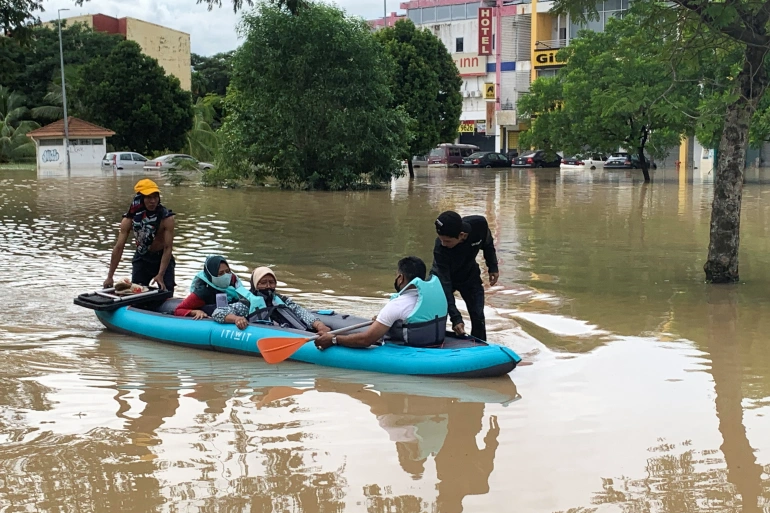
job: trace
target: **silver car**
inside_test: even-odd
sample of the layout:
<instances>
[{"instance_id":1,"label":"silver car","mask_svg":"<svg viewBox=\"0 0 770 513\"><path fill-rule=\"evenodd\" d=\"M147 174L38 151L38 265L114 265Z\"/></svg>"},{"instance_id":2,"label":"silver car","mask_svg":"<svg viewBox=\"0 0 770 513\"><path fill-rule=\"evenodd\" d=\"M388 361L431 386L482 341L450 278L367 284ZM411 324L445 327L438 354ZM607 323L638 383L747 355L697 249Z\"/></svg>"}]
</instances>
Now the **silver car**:
<instances>
[{"instance_id":1,"label":"silver car","mask_svg":"<svg viewBox=\"0 0 770 513\"><path fill-rule=\"evenodd\" d=\"M175 163L181 160L189 160L196 164L200 170L207 170L213 168L213 164L199 161L191 156L183 154L167 154L147 161L144 166L144 171L160 171L176 169Z\"/></svg>"},{"instance_id":2,"label":"silver car","mask_svg":"<svg viewBox=\"0 0 770 513\"><path fill-rule=\"evenodd\" d=\"M111 170L115 169L120 170L142 170L148 159L139 153L131 152L111 152L104 155L101 162L101 168L104 170Z\"/></svg>"}]
</instances>

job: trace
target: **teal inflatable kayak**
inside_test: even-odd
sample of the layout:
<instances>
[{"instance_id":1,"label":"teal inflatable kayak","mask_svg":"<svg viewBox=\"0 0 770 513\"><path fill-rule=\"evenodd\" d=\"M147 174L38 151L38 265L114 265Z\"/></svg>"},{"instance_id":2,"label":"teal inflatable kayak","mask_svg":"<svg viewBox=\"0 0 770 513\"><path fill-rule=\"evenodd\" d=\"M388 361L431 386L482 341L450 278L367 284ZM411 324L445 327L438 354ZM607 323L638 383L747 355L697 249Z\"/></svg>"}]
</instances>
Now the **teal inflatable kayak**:
<instances>
[{"instance_id":1,"label":"teal inflatable kayak","mask_svg":"<svg viewBox=\"0 0 770 513\"><path fill-rule=\"evenodd\" d=\"M522 360L513 350L469 337L458 338L447 332L447 338L440 348L417 348L390 342L364 349L356 349L336 346L320 352L312 343L305 343L291 356L290 360L337 368L405 375L468 378L494 377L508 374ZM232 324L219 324L210 319L196 320L171 314L179 300L172 299L164 302L157 312L134 305L94 309L99 320L110 330L159 342L231 353L259 356L258 340L267 337L287 337L306 338L313 335L305 331L262 324L251 324L242 331ZM330 328L337 329L359 323L367 319L331 312L316 312ZM76 304L88 307L81 298Z\"/></svg>"}]
</instances>

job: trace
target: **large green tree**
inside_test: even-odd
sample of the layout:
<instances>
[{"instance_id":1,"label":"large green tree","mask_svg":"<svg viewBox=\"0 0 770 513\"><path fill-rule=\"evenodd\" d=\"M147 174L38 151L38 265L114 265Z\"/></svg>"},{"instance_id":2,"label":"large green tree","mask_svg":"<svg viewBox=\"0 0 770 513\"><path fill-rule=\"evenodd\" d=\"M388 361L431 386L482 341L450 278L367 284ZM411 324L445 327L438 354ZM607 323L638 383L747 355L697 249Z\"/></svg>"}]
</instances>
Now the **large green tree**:
<instances>
[{"instance_id":1,"label":"large green tree","mask_svg":"<svg viewBox=\"0 0 770 513\"><path fill-rule=\"evenodd\" d=\"M124 41L117 45L109 55L94 60L81 68L82 80L76 92L83 105L84 114L88 120L106 127L117 133L111 139L115 147L145 153L165 149L176 150L185 145L185 134L193 127L193 112L189 92L183 91L177 78L166 74L156 60L143 54L136 42Z\"/></svg>"},{"instance_id":2,"label":"large green tree","mask_svg":"<svg viewBox=\"0 0 770 513\"><path fill-rule=\"evenodd\" d=\"M11 37L0 43L0 82L13 90L24 91L30 105L41 105L49 102L45 98L54 83L60 89L61 80L58 31L45 27L36 27L29 33L29 37L23 42ZM94 60L106 56L123 40L120 36L93 31L82 24L68 26L63 21L62 41L68 90L68 100L72 105L75 101L74 92L76 83L80 76L78 72L81 66ZM73 116L80 114L72 111Z\"/></svg>"},{"instance_id":3,"label":"large green tree","mask_svg":"<svg viewBox=\"0 0 770 513\"><path fill-rule=\"evenodd\" d=\"M766 65L770 44L770 0L672 0L668 2L653 0L635 0L639 4L651 6L650 26L646 31L667 30L663 25L668 23L676 27L669 40L675 51L668 53L673 60L703 48L737 48L741 58L731 79L723 113L724 123L721 135L715 172L708 257L704 269L707 280L715 283L734 282L739 280L739 265L740 220L743 180L752 118L770 83L770 71ZM569 13L574 21L598 17L596 0L555 0L555 13Z\"/></svg>"},{"instance_id":4,"label":"large green tree","mask_svg":"<svg viewBox=\"0 0 770 513\"><path fill-rule=\"evenodd\" d=\"M584 31L560 52L559 58L567 62L555 78L541 78L534 83L530 94L521 99L518 106L521 113L533 117L526 139L531 146L561 149L570 154L586 150L610 152L622 147L638 153L645 181L650 182L649 165L644 156L646 151L654 157L661 157L671 148L679 145L683 133L692 133L698 106L699 88L696 81L683 80L683 76L692 76L692 70L683 62L674 70L665 59L663 47L668 44L659 34L640 31L640 17L629 15L622 19L610 19L604 33Z\"/></svg>"},{"instance_id":5,"label":"large green tree","mask_svg":"<svg viewBox=\"0 0 770 513\"><path fill-rule=\"evenodd\" d=\"M375 37L381 42L393 61L395 66L390 83L394 106L401 106L414 119L410 127L414 135L406 154L402 155L408 161L410 176L414 176L411 156L425 154L439 143L456 139L462 106L462 98L460 91L462 80L450 55L440 39L427 30L419 29L409 20L397 22L394 27L381 30L375 33Z\"/></svg>"},{"instance_id":6,"label":"large green tree","mask_svg":"<svg viewBox=\"0 0 770 513\"><path fill-rule=\"evenodd\" d=\"M280 7L263 4L244 16L241 28L245 41L235 54L232 79L226 105L227 118L222 128L221 168L232 178L266 173L274 177L284 186L324 189L340 189L382 182L402 172L398 159L407 148L409 116L400 108L392 109L392 95L388 87L391 62L362 19L348 17L338 8L319 3L310 3L295 16Z\"/></svg>"},{"instance_id":7,"label":"large green tree","mask_svg":"<svg viewBox=\"0 0 770 513\"><path fill-rule=\"evenodd\" d=\"M193 92L194 100L212 93L223 97L226 93L230 80L232 64L233 51L216 54L210 57L203 56L193 53L191 57Z\"/></svg>"}]
</instances>

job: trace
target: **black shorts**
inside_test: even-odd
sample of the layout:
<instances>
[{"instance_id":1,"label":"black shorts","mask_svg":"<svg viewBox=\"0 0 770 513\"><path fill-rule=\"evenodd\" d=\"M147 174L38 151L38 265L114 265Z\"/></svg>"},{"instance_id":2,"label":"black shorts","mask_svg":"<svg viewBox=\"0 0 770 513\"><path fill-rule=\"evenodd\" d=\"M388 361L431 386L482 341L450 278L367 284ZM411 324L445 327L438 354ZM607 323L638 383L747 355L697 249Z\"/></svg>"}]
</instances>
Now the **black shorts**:
<instances>
[{"instance_id":1,"label":"black shorts","mask_svg":"<svg viewBox=\"0 0 770 513\"><path fill-rule=\"evenodd\" d=\"M161 250L157 252L149 252L142 255L136 253L132 259L132 282L137 284L149 286L152 279L157 275L159 271L163 253ZM175 260L172 255L163 277L164 284L169 291L173 293L175 286Z\"/></svg>"}]
</instances>

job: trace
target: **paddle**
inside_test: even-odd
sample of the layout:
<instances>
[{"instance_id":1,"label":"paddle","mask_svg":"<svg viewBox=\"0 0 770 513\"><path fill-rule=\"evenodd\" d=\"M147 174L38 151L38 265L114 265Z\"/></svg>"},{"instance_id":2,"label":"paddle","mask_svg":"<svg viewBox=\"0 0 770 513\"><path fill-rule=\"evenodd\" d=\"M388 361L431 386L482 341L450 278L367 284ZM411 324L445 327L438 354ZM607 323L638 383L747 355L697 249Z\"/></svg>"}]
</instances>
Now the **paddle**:
<instances>
[{"instance_id":1,"label":"paddle","mask_svg":"<svg viewBox=\"0 0 770 513\"><path fill-rule=\"evenodd\" d=\"M265 361L272 364L281 362L287 359L303 345L307 342L315 340L322 335L317 335L307 338L285 337L268 337L260 339L257 344L259 350ZM338 334L371 325L374 321L369 321L337 329L329 333L333 334Z\"/></svg>"}]
</instances>

